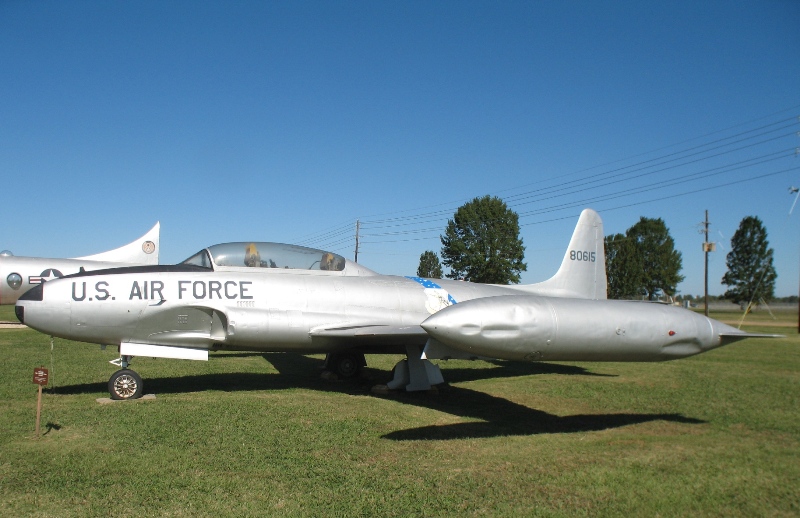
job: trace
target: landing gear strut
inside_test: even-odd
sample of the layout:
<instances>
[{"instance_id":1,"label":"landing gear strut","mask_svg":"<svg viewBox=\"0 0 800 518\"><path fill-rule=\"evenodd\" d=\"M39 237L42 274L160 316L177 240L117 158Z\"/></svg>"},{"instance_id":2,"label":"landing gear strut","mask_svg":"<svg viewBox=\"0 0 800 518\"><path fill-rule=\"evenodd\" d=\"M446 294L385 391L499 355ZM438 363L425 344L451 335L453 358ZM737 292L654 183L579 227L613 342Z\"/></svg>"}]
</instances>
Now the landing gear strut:
<instances>
[{"instance_id":1,"label":"landing gear strut","mask_svg":"<svg viewBox=\"0 0 800 518\"><path fill-rule=\"evenodd\" d=\"M108 387L111 399L116 400L136 399L142 397L143 383L141 378L135 371L128 369L131 360L131 356L124 355L110 363L123 367L113 374L109 380Z\"/></svg>"}]
</instances>

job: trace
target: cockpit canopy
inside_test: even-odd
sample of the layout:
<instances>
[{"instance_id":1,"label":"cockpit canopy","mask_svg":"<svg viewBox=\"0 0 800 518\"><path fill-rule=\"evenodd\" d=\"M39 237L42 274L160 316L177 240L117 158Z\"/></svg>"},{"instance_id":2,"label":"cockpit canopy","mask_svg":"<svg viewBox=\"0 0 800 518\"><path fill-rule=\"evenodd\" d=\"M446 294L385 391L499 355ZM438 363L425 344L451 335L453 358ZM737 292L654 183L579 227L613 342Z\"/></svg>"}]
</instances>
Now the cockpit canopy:
<instances>
[{"instance_id":1,"label":"cockpit canopy","mask_svg":"<svg viewBox=\"0 0 800 518\"><path fill-rule=\"evenodd\" d=\"M342 256L329 252L294 245L266 242L234 242L214 245L202 250L181 263L211 268L216 266L229 267L274 268L287 269L338 271L344 271L346 261Z\"/></svg>"}]
</instances>

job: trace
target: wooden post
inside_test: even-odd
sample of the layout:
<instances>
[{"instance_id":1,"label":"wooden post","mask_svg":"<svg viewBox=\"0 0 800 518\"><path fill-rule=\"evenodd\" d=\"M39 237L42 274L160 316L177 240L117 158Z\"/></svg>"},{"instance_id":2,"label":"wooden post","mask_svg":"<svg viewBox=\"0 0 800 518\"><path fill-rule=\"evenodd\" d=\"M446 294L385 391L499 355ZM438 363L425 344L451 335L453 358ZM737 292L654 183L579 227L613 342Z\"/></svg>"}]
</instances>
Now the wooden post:
<instances>
[{"instance_id":1,"label":"wooden post","mask_svg":"<svg viewBox=\"0 0 800 518\"><path fill-rule=\"evenodd\" d=\"M38 385L37 411L36 418L36 434L38 439L40 436L40 422L42 403L42 391L43 393L42 385Z\"/></svg>"},{"instance_id":2,"label":"wooden post","mask_svg":"<svg viewBox=\"0 0 800 518\"><path fill-rule=\"evenodd\" d=\"M42 367L34 369L33 383L38 384L37 412L36 415L36 434L38 439L40 436L40 422L42 403L42 398L43 386L48 384L48 370Z\"/></svg>"}]
</instances>

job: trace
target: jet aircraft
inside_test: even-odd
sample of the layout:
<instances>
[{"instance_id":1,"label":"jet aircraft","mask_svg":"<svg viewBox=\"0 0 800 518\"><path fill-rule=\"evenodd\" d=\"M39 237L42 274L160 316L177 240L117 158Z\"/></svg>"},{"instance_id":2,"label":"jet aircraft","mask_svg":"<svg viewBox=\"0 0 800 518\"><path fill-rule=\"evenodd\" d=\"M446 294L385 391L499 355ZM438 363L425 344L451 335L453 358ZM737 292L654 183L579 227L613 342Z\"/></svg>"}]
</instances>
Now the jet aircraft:
<instances>
[{"instance_id":1,"label":"jet aircraft","mask_svg":"<svg viewBox=\"0 0 800 518\"><path fill-rule=\"evenodd\" d=\"M532 285L491 285L451 280L380 275L335 253L290 245L259 242L222 243L204 249L177 265L131 267L82 272L36 286L20 298L15 309L18 320L39 331L67 339L119 347L120 358L112 362L121 367L108 382L112 399L138 398L142 393L143 379L128 366L134 356L207 360L209 351L224 350L317 353L327 353L326 366L343 377L354 376L365 363L364 353L405 353L408 358L397 364L389 389L424 390L444 381L432 359L465 358L501 358L531 360L658 361L694 355L752 335L678 307L648 303L607 301L603 224L597 212L586 208L581 215L559 269L551 279Z\"/></svg>"},{"instance_id":2,"label":"jet aircraft","mask_svg":"<svg viewBox=\"0 0 800 518\"><path fill-rule=\"evenodd\" d=\"M70 259L14 256L10 251L0 252L0 304L5 305L15 304L19 296L31 288L44 282L58 278L84 270L95 270L128 265L158 265L160 247L159 243L160 231L160 224L158 221L145 235L119 248L93 255Z\"/></svg>"}]
</instances>

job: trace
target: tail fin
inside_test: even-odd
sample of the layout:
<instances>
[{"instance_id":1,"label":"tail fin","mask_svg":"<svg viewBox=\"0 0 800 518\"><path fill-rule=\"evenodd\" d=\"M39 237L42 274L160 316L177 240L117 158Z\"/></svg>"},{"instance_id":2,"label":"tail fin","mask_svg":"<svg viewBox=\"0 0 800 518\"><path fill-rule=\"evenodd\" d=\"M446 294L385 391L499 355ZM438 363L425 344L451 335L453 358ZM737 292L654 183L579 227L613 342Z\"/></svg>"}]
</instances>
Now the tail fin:
<instances>
[{"instance_id":1,"label":"tail fin","mask_svg":"<svg viewBox=\"0 0 800 518\"><path fill-rule=\"evenodd\" d=\"M128 263L147 265L155 265L159 263L160 239L160 222L157 222L147 233L138 239L128 244L116 249L94 255L76 258L77 259L96 261Z\"/></svg>"},{"instance_id":2,"label":"tail fin","mask_svg":"<svg viewBox=\"0 0 800 518\"><path fill-rule=\"evenodd\" d=\"M556 274L552 278L540 283L528 285L518 286L520 290L541 295L563 297L589 299L607 299L607 283L604 246L604 237L602 220L597 212L591 209L584 209L581 214L560 267Z\"/></svg>"}]
</instances>

